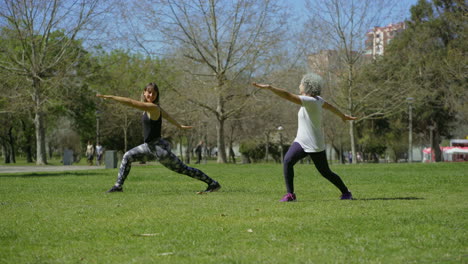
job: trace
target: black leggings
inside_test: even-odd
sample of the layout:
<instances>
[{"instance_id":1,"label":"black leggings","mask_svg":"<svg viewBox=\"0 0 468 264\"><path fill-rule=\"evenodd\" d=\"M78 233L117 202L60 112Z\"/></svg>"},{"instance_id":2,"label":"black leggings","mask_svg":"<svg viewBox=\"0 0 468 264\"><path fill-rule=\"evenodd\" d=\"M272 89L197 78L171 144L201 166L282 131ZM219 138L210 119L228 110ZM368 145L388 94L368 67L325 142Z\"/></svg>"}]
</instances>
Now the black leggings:
<instances>
[{"instance_id":1,"label":"black leggings","mask_svg":"<svg viewBox=\"0 0 468 264\"><path fill-rule=\"evenodd\" d=\"M186 175L204 182L210 184L215 181L198 169L187 166L176 156L170 150L168 142L162 139L160 139L153 142L142 144L126 152L123 157L118 174L117 181L115 185L119 186L123 185L130 171L132 162L137 161L143 161L145 157L148 161L154 160L158 160L162 165L175 172Z\"/></svg>"},{"instance_id":2,"label":"black leggings","mask_svg":"<svg viewBox=\"0 0 468 264\"><path fill-rule=\"evenodd\" d=\"M287 191L289 193L294 193L294 165L300 160L308 155L312 158L315 166L322 176L324 177L337 187L343 194L348 192L347 188L339 176L331 171L328 164L325 151L310 153L306 153L302 148L299 143L293 141L293 143L287 152L284 159L283 166L283 170Z\"/></svg>"}]
</instances>

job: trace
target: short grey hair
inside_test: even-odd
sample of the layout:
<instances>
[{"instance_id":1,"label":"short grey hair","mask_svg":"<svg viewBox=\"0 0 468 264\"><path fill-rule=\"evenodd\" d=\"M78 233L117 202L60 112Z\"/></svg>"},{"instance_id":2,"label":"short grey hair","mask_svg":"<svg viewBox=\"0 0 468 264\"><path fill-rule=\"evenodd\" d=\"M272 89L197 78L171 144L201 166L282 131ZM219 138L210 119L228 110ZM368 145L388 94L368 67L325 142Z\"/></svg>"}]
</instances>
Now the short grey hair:
<instances>
[{"instance_id":1,"label":"short grey hair","mask_svg":"<svg viewBox=\"0 0 468 264\"><path fill-rule=\"evenodd\" d=\"M315 96L320 95L322 88L324 84L322 77L317 74L313 73L309 73L305 75L304 75L301 81L301 84L306 94L313 95Z\"/></svg>"}]
</instances>

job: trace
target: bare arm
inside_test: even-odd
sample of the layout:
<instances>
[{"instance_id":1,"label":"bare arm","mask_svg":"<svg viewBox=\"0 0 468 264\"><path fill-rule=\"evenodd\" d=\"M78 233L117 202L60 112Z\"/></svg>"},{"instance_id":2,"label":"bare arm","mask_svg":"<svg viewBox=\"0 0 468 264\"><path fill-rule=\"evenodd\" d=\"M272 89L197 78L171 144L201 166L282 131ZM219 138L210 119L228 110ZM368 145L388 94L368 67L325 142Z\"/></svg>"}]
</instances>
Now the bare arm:
<instances>
[{"instance_id":1,"label":"bare arm","mask_svg":"<svg viewBox=\"0 0 468 264\"><path fill-rule=\"evenodd\" d=\"M98 94L95 96L106 99L111 99L128 106L150 113L151 117L154 119L158 119L160 114L160 108L159 106L152 103L138 101L130 98L117 96L109 95L104 95Z\"/></svg>"},{"instance_id":2,"label":"bare arm","mask_svg":"<svg viewBox=\"0 0 468 264\"><path fill-rule=\"evenodd\" d=\"M296 104L301 105L302 105L301 99L300 99L298 95L294 94L291 93L283 89L277 88L272 86L268 84L260 84L253 82L252 85L258 88L266 90L269 90L280 97Z\"/></svg>"},{"instance_id":3,"label":"bare arm","mask_svg":"<svg viewBox=\"0 0 468 264\"><path fill-rule=\"evenodd\" d=\"M188 126L182 125L179 123L169 115L166 111L161 108L160 109L161 113L163 118L180 129L191 129L194 127L192 126Z\"/></svg>"},{"instance_id":4,"label":"bare arm","mask_svg":"<svg viewBox=\"0 0 468 264\"><path fill-rule=\"evenodd\" d=\"M330 111L339 117L344 121L349 120L356 120L357 118L358 117L354 117L344 114L338 109L332 105L328 103L325 101L322 107Z\"/></svg>"},{"instance_id":5,"label":"bare arm","mask_svg":"<svg viewBox=\"0 0 468 264\"><path fill-rule=\"evenodd\" d=\"M130 98L117 96L111 95L104 95L98 94L95 96L106 99L111 99L128 106L144 111L150 112L157 108L159 112L159 107L156 105L152 103L138 101Z\"/></svg>"}]
</instances>

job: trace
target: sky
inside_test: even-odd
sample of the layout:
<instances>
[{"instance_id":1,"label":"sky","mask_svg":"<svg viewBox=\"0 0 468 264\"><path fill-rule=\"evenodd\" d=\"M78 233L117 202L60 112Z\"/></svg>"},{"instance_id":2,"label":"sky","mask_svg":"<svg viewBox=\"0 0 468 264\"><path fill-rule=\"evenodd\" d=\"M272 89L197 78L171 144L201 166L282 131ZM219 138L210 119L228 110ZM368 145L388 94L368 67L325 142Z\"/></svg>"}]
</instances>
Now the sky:
<instances>
[{"instance_id":1,"label":"sky","mask_svg":"<svg viewBox=\"0 0 468 264\"><path fill-rule=\"evenodd\" d=\"M305 3L309 1L329 1L327 0L279 0L284 6L288 6L292 9L289 10L291 15L294 16L294 19L298 19L299 21L293 20L294 25L299 25L297 26L303 25L307 18L307 11ZM372 26L387 26L388 24L400 22L405 20L405 18L409 18L410 14L409 10L410 6L416 4L418 0L371 0L373 1L396 2L399 6L399 11L393 12L400 17L398 18L390 19L386 21L382 21L382 24ZM140 49L133 42L127 43L128 40L123 39L119 42L112 42L102 45L110 45L106 48L121 48L126 49L126 47L132 47L138 50ZM160 45L154 43L149 48L153 54L160 54L166 50ZM354 1L358 2L359 0L339 0L342 1ZM121 31L116 29L114 33ZM143 28L142 32L147 32ZM149 35L145 33L146 38ZM305 21L300 21L302 18ZM115 25L119 27L116 23ZM368 30L373 29L369 28Z\"/></svg>"},{"instance_id":2,"label":"sky","mask_svg":"<svg viewBox=\"0 0 468 264\"><path fill-rule=\"evenodd\" d=\"M403 10L402 13L402 17L401 21L385 21L384 20L383 25L374 25L377 26L385 26L391 23L395 23L403 21L405 18L409 18L410 16L410 12L409 10L411 6L417 4L418 0L397 0L398 5L399 5L398 9ZM287 5L293 6L292 7L293 11L294 11L300 14L300 13L304 12L306 4L305 3L312 0L281 0Z\"/></svg>"}]
</instances>

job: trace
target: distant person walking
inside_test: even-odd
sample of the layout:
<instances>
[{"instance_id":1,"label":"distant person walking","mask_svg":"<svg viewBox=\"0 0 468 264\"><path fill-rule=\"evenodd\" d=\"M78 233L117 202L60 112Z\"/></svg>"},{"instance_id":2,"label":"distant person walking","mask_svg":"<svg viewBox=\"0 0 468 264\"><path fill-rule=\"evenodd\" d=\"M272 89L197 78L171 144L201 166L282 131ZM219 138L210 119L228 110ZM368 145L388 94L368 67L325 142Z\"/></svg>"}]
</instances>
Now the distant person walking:
<instances>
[{"instance_id":1,"label":"distant person walking","mask_svg":"<svg viewBox=\"0 0 468 264\"><path fill-rule=\"evenodd\" d=\"M196 147L195 150L196 156L197 154L197 159L196 164L200 164L200 163L202 159L203 143L203 141L200 141Z\"/></svg>"},{"instance_id":2,"label":"distant person walking","mask_svg":"<svg viewBox=\"0 0 468 264\"><path fill-rule=\"evenodd\" d=\"M96 145L96 165L99 166L100 166L102 159L103 153L103 149L102 145L98 142Z\"/></svg>"},{"instance_id":3,"label":"distant person walking","mask_svg":"<svg viewBox=\"0 0 468 264\"><path fill-rule=\"evenodd\" d=\"M200 193L214 192L220 189L221 185L201 171L195 168L189 167L182 162L179 158L170 151L169 143L161 137L162 120L163 118L180 129L190 129L194 127L186 126L180 124L161 108L159 104L160 93L158 87L155 83L149 83L143 89L142 102L124 97L109 95L102 95L98 94L97 96L106 99L111 99L127 106L135 108L143 111L142 120L144 135L144 143L128 151L124 154L118 174L116 184L107 192L122 192L124 182L130 171L132 162L143 160L145 157L148 160L157 160L163 165L169 169L178 173L183 174L204 182L208 185L205 191L199 192Z\"/></svg>"},{"instance_id":4,"label":"distant person walking","mask_svg":"<svg viewBox=\"0 0 468 264\"><path fill-rule=\"evenodd\" d=\"M89 166L91 166L93 165L94 153L95 152L94 147L91 141L88 141L88 143L86 149L86 153L85 153L87 158L87 162Z\"/></svg>"},{"instance_id":5,"label":"distant person walking","mask_svg":"<svg viewBox=\"0 0 468 264\"><path fill-rule=\"evenodd\" d=\"M357 158L356 156L357 160L357 162L361 163L363 160L362 161L362 157L359 151L357 154Z\"/></svg>"},{"instance_id":6,"label":"distant person walking","mask_svg":"<svg viewBox=\"0 0 468 264\"><path fill-rule=\"evenodd\" d=\"M320 174L337 187L342 193L340 198L343 200L352 200L352 194L348 189L339 176L330 170L326 157L324 138L322 132L322 109L325 109L340 117L343 121L356 119L356 117L346 115L320 97L323 81L321 77L312 73L304 76L302 79L299 87L300 95L293 94L285 90L266 84L251 83L253 86L273 92L277 96L301 106L298 113L298 125L297 136L285 155L283 165L283 171L287 192L287 194L279 201L284 202L296 201L296 195L294 192L294 166L298 161L307 156L310 156Z\"/></svg>"}]
</instances>

